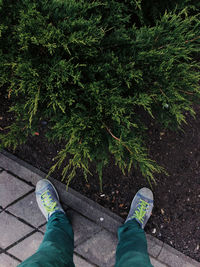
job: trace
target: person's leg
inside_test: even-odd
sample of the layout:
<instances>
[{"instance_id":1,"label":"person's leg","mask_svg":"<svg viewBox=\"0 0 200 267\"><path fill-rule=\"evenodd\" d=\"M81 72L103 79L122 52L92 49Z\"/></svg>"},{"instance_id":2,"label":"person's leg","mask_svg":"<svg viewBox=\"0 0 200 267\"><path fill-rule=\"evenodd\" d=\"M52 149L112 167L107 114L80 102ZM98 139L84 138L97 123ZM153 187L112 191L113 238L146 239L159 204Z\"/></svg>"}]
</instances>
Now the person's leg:
<instances>
[{"instance_id":1,"label":"person's leg","mask_svg":"<svg viewBox=\"0 0 200 267\"><path fill-rule=\"evenodd\" d=\"M123 226L121 226L118 231L118 236L119 242L117 247L116 256L116 267L148 267L152 266L150 262L149 257L147 251L147 246L146 237L144 231L140 226L135 220L134 220L126 222Z\"/></svg>"},{"instance_id":2,"label":"person's leg","mask_svg":"<svg viewBox=\"0 0 200 267\"><path fill-rule=\"evenodd\" d=\"M47 180L40 180L36 187L36 196L38 204L41 210L48 221L46 231L42 242L39 248L36 253L20 264L19 267L27 267L29 266L34 267L74 267L73 258L74 241L74 237L72 228L71 224L67 218L59 202L58 194L52 184Z\"/></svg>"},{"instance_id":3,"label":"person's leg","mask_svg":"<svg viewBox=\"0 0 200 267\"><path fill-rule=\"evenodd\" d=\"M119 240L116 253L116 262L115 267L152 267L147 250L147 243L145 233L143 229L149 218L153 207L153 193L148 189L144 189L139 190L132 202L129 214L126 220L124 225L121 226L118 230L118 238Z\"/></svg>"}]
</instances>

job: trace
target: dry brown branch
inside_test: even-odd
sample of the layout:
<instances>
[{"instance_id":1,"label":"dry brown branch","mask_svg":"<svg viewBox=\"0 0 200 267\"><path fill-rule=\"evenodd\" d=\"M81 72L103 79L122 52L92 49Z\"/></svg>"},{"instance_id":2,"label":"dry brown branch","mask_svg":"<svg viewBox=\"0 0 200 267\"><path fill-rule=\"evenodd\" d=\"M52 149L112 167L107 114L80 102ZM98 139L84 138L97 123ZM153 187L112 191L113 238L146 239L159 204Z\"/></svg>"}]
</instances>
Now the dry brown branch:
<instances>
[{"instance_id":1,"label":"dry brown branch","mask_svg":"<svg viewBox=\"0 0 200 267\"><path fill-rule=\"evenodd\" d=\"M194 93L186 91L180 90L178 90L186 94L193 95L194 95Z\"/></svg>"},{"instance_id":2,"label":"dry brown branch","mask_svg":"<svg viewBox=\"0 0 200 267\"><path fill-rule=\"evenodd\" d=\"M167 98L168 98L166 94L165 94L161 88L159 88L159 89L163 95Z\"/></svg>"},{"instance_id":3,"label":"dry brown branch","mask_svg":"<svg viewBox=\"0 0 200 267\"><path fill-rule=\"evenodd\" d=\"M192 42L200 38L200 36L198 36L190 40L186 40L185 43ZM160 47L157 48L160 49L161 49L169 45L170 44L165 44L167 45L164 45Z\"/></svg>"},{"instance_id":4,"label":"dry brown branch","mask_svg":"<svg viewBox=\"0 0 200 267\"><path fill-rule=\"evenodd\" d=\"M107 126L105 126L107 130L113 138L119 141L120 143L121 141L121 140L115 136L114 135L111 131Z\"/></svg>"},{"instance_id":5,"label":"dry brown branch","mask_svg":"<svg viewBox=\"0 0 200 267\"><path fill-rule=\"evenodd\" d=\"M123 142L113 134L109 128L105 125L105 126L107 130L113 138L121 143L122 143L123 146L128 150L130 154L134 154L133 153L129 148L127 145L123 144Z\"/></svg>"},{"instance_id":6,"label":"dry brown branch","mask_svg":"<svg viewBox=\"0 0 200 267\"><path fill-rule=\"evenodd\" d=\"M190 40L186 40L185 43L191 42L196 40L200 38L200 36L198 36Z\"/></svg>"}]
</instances>

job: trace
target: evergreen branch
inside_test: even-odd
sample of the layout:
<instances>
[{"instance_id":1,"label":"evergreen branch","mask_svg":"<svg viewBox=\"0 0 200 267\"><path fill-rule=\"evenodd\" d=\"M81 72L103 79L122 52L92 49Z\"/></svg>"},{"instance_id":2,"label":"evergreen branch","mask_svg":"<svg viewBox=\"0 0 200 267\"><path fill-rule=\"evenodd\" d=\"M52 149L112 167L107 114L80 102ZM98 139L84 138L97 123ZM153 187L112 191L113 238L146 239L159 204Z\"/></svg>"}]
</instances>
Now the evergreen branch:
<instances>
[{"instance_id":1,"label":"evergreen branch","mask_svg":"<svg viewBox=\"0 0 200 267\"><path fill-rule=\"evenodd\" d=\"M198 39L200 39L200 36L198 36L190 40L186 40L185 43L192 42Z\"/></svg>"},{"instance_id":2,"label":"evergreen branch","mask_svg":"<svg viewBox=\"0 0 200 267\"><path fill-rule=\"evenodd\" d=\"M198 36L190 40L187 40L183 43L187 43L192 42L198 39L200 39L200 36ZM156 48L160 50L161 49L166 47L170 45L171 44L168 44L164 45L160 47Z\"/></svg>"},{"instance_id":3,"label":"evergreen branch","mask_svg":"<svg viewBox=\"0 0 200 267\"><path fill-rule=\"evenodd\" d=\"M121 139L120 139L113 134L109 128L105 125L105 127L109 133L114 139L118 141L128 150L130 154L134 154L133 153L129 148L129 147L122 142Z\"/></svg>"},{"instance_id":4,"label":"evergreen branch","mask_svg":"<svg viewBox=\"0 0 200 267\"><path fill-rule=\"evenodd\" d=\"M150 180L154 181L153 173L165 171L149 159L144 146L144 131L148 128L148 124L141 117L141 107L154 119L159 121L166 128L176 129L181 123L186 121L184 114L186 110L193 114L192 100L200 99L199 86L200 75L196 70L200 69L198 61L200 31L199 22L199 17L188 12L186 16L181 16L186 12L176 10L169 13L164 11L156 14L154 22L149 23L144 11L147 1L139 7L141 0L121 1L115 0L111 1L105 0L103 4L98 1L81 1L71 0L69 5L61 1L49 2L48 7L43 0L33 1L24 1L23 5L17 1L2 1L0 12L0 40L1 44L0 53L0 88L4 88L11 105L9 110L13 112L17 123L10 123L8 135L0 135L1 147L16 146L26 141L29 135L38 125L38 121L45 119L49 124L45 131L49 141L58 140L68 143L65 149L57 155L58 162L51 169L62 168L63 179L70 181L76 175L76 169L81 168L86 176L89 172L88 167L89 162L94 162L99 175L100 187L102 187L102 168L109 163L110 153L114 155L116 162L123 173L134 166L139 168L143 176ZM110 128L103 123L102 118L106 118L110 125L117 125L120 129L113 127L119 137L115 136ZM63 168L68 153L72 158L67 165ZM170 112L166 112L166 99L170 106ZM128 130L135 127L134 136ZM152 111L156 111L156 117L152 116ZM101 133L99 122L104 129ZM159 50L167 46L166 51ZM134 115L134 123L130 120ZM103 139L105 133L108 140ZM94 8L101 5L100 9Z\"/></svg>"}]
</instances>

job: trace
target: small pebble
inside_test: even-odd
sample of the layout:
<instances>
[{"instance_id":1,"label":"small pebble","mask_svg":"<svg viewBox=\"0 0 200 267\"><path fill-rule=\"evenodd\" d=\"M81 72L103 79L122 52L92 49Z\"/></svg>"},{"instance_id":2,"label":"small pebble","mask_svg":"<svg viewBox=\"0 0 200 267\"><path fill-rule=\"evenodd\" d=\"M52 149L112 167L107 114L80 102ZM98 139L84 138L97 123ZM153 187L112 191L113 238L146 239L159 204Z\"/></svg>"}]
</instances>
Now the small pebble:
<instances>
[{"instance_id":1,"label":"small pebble","mask_svg":"<svg viewBox=\"0 0 200 267\"><path fill-rule=\"evenodd\" d=\"M105 220L104 219L102 216L100 219L101 222Z\"/></svg>"},{"instance_id":2,"label":"small pebble","mask_svg":"<svg viewBox=\"0 0 200 267\"><path fill-rule=\"evenodd\" d=\"M156 233L156 229L155 227L152 231L153 235L154 234Z\"/></svg>"}]
</instances>

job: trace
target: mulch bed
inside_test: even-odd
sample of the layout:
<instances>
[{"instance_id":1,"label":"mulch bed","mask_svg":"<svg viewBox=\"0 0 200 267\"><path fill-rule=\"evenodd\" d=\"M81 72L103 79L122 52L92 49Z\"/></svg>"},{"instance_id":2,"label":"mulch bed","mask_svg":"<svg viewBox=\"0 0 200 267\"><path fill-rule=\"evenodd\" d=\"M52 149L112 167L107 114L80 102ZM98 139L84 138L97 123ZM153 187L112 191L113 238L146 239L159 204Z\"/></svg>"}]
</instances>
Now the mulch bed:
<instances>
[{"instance_id":1,"label":"mulch bed","mask_svg":"<svg viewBox=\"0 0 200 267\"><path fill-rule=\"evenodd\" d=\"M148 147L151 158L156 160L159 164L165 168L169 175L161 174L155 176L158 185L153 185L153 190L155 201L155 206L151 217L146 227L146 232L149 233L187 255L200 262L200 166L200 108L198 105L195 109L197 114L195 119L188 115L187 116L188 125L183 125L183 131L175 132L168 130L163 131L159 126L150 123L148 131L149 140ZM131 170L130 175L124 176L119 169L115 166L111 157L110 165L104 169L103 176L103 192L99 192L99 183L97 175L94 172L94 166L91 165L91 171L95 174L88 178L88 183L83 179L82 172L78 171L76 178L71 182L70 186L74 189L124 218L127 216L131 201L134 195L140 188L145 186L149 187L148 182L143 178L138 170ZM63 145L48 143L44 136L45 126L40 126L38 131L39 135L33 136L29 138L26 144L18 147L15 152L10 149L9 151L24 160L43 171L47 172L53 163L53 159ZM9 105L9 100L0 95L0 133L8 125L9 125L13 115L6 112ZM56 171L53 176L60 180L60 171Z\"/></svg>"}]
</instances>

